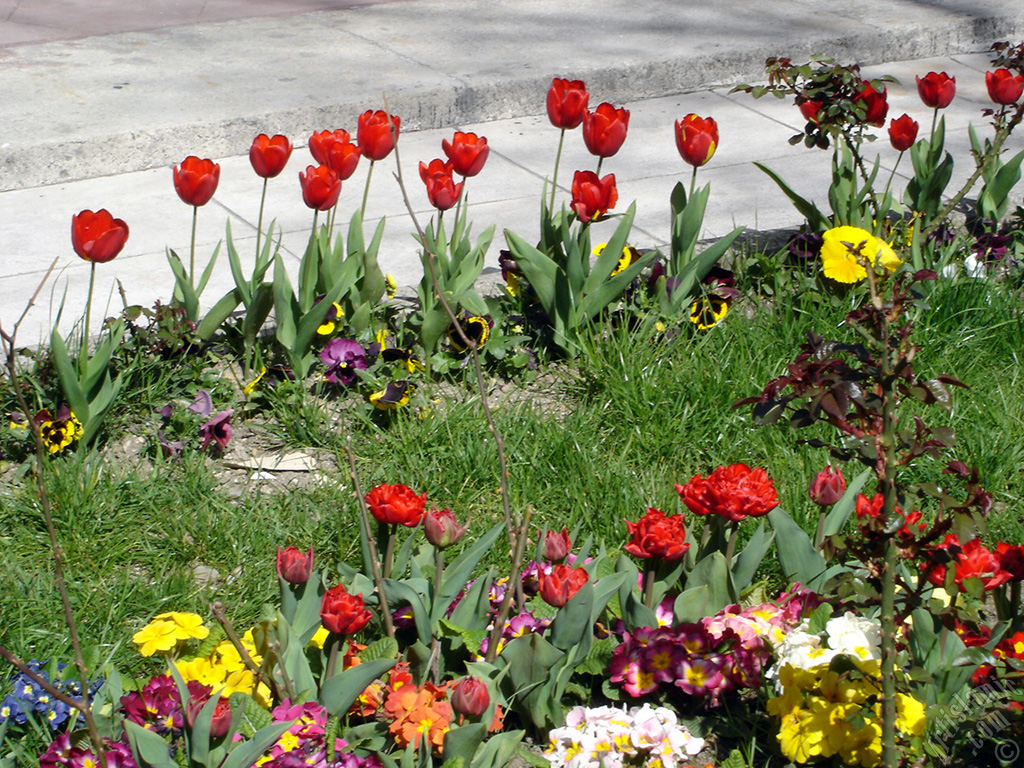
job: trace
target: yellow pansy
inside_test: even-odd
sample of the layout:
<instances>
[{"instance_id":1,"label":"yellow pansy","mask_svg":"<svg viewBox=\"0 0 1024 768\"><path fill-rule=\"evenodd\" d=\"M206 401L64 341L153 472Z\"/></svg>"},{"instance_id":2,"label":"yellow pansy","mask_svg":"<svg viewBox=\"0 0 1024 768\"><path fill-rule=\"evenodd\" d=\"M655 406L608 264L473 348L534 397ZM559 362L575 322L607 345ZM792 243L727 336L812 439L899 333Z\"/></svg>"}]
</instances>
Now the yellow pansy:
<instances>
[{"instance_id":1,"label":"yellow pansy","mask_svg":"<svg viewBox=\"0 0 1024 768\"><path fill-rule=\"evenodd\" d=\"M864 261L868 258L873 266L880 264L890 271L895 271L902 263L889 244L861 228L849 226L840 226L826 231L823 235L823 244L820 253L825 276L837 282L850 284L858 282L867 276Z\"/></svg>"}]
</instances>

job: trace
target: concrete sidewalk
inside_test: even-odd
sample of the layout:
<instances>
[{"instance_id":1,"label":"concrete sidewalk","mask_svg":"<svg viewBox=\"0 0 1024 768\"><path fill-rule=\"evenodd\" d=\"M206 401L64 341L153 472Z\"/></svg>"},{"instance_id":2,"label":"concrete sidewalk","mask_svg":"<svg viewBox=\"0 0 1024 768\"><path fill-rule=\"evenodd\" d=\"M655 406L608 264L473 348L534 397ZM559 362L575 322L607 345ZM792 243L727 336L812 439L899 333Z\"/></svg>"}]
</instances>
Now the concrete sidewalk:
<instances>
[{"instance_id":1,"label":"concrete sidewalk","mask_svg":"<svg viewBox=\"0 0 1024 768\"><path fill-rule=\"evenodd\" d=\"M269 183L267 217L279 221L285 260L294 268L308 235L312 214L302 203L296 174L312 161L303 146L312 131L342 127L354 133L358 113L387 104L402 119L401 158L411 199L424 222L431 212L415 165L442 155L440 142L458 128L486 136L493 151L483 173L466 184L475 233L494 223L498 230L486 262L493 271L506 227L529 239L536 238L540 191L552 168L559 135L544 115L544 97L553 75L586 79L593 107L604 100L631 110L629 135L620 153L605 162L602 172L617 175L621 211L636 200L635 245L662 245L668 238L668 195L674 183L690 176L674 147L673 122L691 111L718 120L721 148L699 178L713 183L705 236L721 235L739 223L760 230L796 225L800 217L753 161L769 163L803 193L825 201L829 154L786 144L803 122L792 104L729 93L731 83L760 81L766 56L783 55L799 60L816 52L866 64L865 77L892 73L902 82L889 88L890 118L908 112L926 128L931 114L918 101L913 76L942 69L957 77L958 94L946 113L948 145L958 163L955 180L969 176L968 122L985 135L987 47L994 41L1024 37L1024 11L1007 10L1008 2L837 0L826 10L810 0L705 4L664 0L641 2L419 0L297 14L279 0L271 15L0 47L0 72L7 120L0 155L0 319L9 328L54 256L61 256L60 272L27 319L19 341L28 345L46 337L66 286L68 324L84 302L89 266L75 257L68 237L72 213L104 207L128 222L132 232L122 256L98 269L97 296L111 296L110 313L120 308L113 281L120 280L131 303L149 304L169 296L173 280L163 252L168 246L187 258L192 211L174 193L169 167L189 154L216 158L222 165L220 186L212 202L199 211L198 262L203 265L230 221L236 245L246 259L253 252L261 182L248 164L247 150L256 132L285 133L297 145L286 172ZM373 176L366 229L382 216L389 218L380 261L406 285L419 280L419 259L388 157ZM561 203L574 170L595 168L575 131L568 135L559 179ZM365 160L343 190L338 220L345 223L360 203L367 166ZM207 307L233 285L225 261L204 296ZM897 158L881 130L877 147L887 172ZM1024 146L1015 136L1008 149Z\"/></svg>"}]
</instances>

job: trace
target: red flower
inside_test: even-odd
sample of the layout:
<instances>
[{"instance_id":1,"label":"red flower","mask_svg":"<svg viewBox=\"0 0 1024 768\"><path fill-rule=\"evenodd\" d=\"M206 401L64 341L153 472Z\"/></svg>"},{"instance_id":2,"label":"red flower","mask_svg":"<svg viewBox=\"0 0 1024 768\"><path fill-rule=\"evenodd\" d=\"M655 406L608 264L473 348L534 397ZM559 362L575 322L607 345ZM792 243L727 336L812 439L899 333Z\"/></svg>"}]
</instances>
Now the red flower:
<instances>
[{"instance_id":1,"label":"red flower","mask_svg":"<svg viewBox=\"0 0 1024 768\"><path fill-rule=\"evenodd\" d=\"M280 577L291 584L298 585L306 583L309 579L312 571L314 555L312 547L305 554L292 545L283 550L277 548L276 570Z\"/></svg>"},{"instance_id":2,"label":"red flower","mask_svg":"<svg viewBox=\"0 0 1024 768\"><path fill-rule=\"evenodd\" d=\"M540 585L540 595L545 602L555 607L563 607L589 579L586 569L560 564L552 566L551 571L547 573L541 572L539 577Z\"/></svg>"},{"instance_id":3,"label":"red flower","mask_svg":"<svg viewBox=\"0 0 1024 768\"><path fill-rule=\"evenodd\" d=\"M468 524L458 525L456 519L451 511L447 509L441 510L432 510L425 515L424 522L424 528L425 536L430 544L439 549L443 549L457 542L468 529Z\"/></svg>"},{"instance_id":4,"label":"red flower","mask_svg":"<svg viewBox=\"0 0 1024 768\"><path fill-rule=\"evenodd\" d=\"M382 484L375 487L365 496L365 500L373 517L382 524L399 524L409 527L415 527L421 522L425 514L426 493L419 495L405 484Z\"/></svg>"},{"instance_id":5,"label":"red flower","mask_svg":"<svg viewBox=\"0 0 1024 768\"><path fill-rule=\"evenodd\" d=\"M686 554L691 545L686 540L683 515L666 516L664 512L651 507L641 519L636 522L625 521L631 538L624 548L626 552L638 558L672 562L679 560Z\"/></svg>"},{"instance_id":6,"label":"red flower","mask_svg":"<svg viewBox=\"0 0 1024 768\"><path fill-rule=\"evenodd\" d=\"M545 536L543 550L543 555L546 560L553 562L559 562L565 559L571 548L571 540L567 528L563 528L562 532L547 530Z\"/></svg>"},{"instance_id":7,"label":"red flower","mask_svg":"<svg viewBox=\"0 0 1024 768\"><path fill-rule=\"evenodd\" d=\"M567 130L576 128L583 121L589 97L583 81L554 78L547 95L547 110L550 122L557 128Z\"/></svg>"},{"instance_id":8,"label":"red flower","mask_svg":"<svg viewBox=\"0 0 1024 768\"><path fill-rule=\"evenodd\" d=\"M692 113L687 115L681 120L675 121L675 136L677 148L683 160L694 167L700 167L706 164L713 156L717 148L719 138L717 124L713 118L702 118Z\"/></svg>"},{"instance_id":9,"label":"red flower","mask_svg":"<svg viewBox=\"0 0 1024 768\"><path fill-rule=\"evenodd\" d=\"M903 152L910 148L914 143L918 134L919 124L907 114L903 115L890 121L888 132L891 144L897 151Z\"/></svg>"},{"instance_id":10,"label":"red flower","mask_svg":"<svg viewBox=\"0 0 1024 768\"><path fill-rule=\"evenodd\" d=\"M595 111L585 110L583 121L583 136L585 145L591 154L603 158L611 157L619 151L626 137L630 112L623 108L617 108L606 102L599 105Z\"/></svg>"},{"instance_id":11,"label":"red flower","mask_svg":"<svg viewBox=\"0 0 1024 768\"><path fill-rule=\"evenodd\" d=\"M454 168L451 162L447 163L440 159L434 159L428 164L420 162L419 168L421 178L425 184L429 201L436 208L440 211L448 210L456 204L461 193L464 182L455 183L453 177Z\"/></svg>"},{"instance_id":12,"label":"red flower","mask_svg":"<svg viewBox=\"0 0 1024 768\"><path fill-rule=\"evenodd\" d=\"M748 517L764 516L779 504L775 487L763 468L752 469L743 463L727 466L720 466L705 479L696 475L684 486L676 485L676 489L689 509L697 515L716 514L736 523Z\"/></svg>"},{"instance_id":13,"label":"red flower","mask_svg":"<svg viewBox=\"0 0 1024 768\"><path fill-rule=\"evenodd\" d=\"M191 695L185 709L186 722L190 728L194 728L197 717L211 697L212 689L198 681L188 681L187 687ZM210 726L209 734L211 738L218 739L226 736L230 728L233 714L229 699L225 697L218 697Z\"/></svg>"},{"instance_id":14,"label":"red flower","mask_svg":"<svg viewBox=\"0 0 1024 768\"><path fill-rule=\"evenodd\" d=\"M209 159L201 159L195 156L189 156L173 169L173 179L175 188L180 199L188 205L197 206L202 206L209 202L215 192L219 182L220 166Z\"/></svg>"},{"instance_id":15,"label":"red flower","mask_svg":"<svg viewBox=\"0 0 1024 768\"><path fill-rule=\"evenodd\" d=\"M828 465L815 476L809 488L809 494L812 501L819 506L832 506L842 498L846 488L846 482L840 470Z\"/></svg>"},{"instance_id":16,"label":"red flower","mask_svg":"<svg viewBox=\"0 0 1024 768\"><path fill-rule=\"evenodd\" d=\"M925 106L934 109L946 108L951 102L956 92L955 77L950 76L945 72L930 72L923 77L916 77L918 93Z\"/></svg>"},{"instance_id":17,"label":"red flower","mask_svg":"<svg viewBox=\"0 0 1024 768\"><path fill-rule=\"evenodd\" d=\"M83 260L96 263L106 263L115 258L121 251L129 235L128 225L122 219L115 219L105 208L97 211L84 210L72 216L71 237L74 250Z\"/></svg>"},{"instance_id":18,"label":"red flower","mask_svg":"<svg viewBox=\"0 0 1024 768\"><path fill-rule=\"evenodd\" d=\"M583 223L602 218L605 214L615 206L618 198L614 174L609 174L600 179L593 171L576 171L573 179L571 207L576 213L579 219Z\"/></svg>"},{"instance_id":19,"label":"red flower","mask_svg":"<svg viewBox=\"0 0 1024 768\"><path fill-rule=\"evenodd\" d=\"M332 131L326 130L312 133L308 141L308 150L317 163L323 165L328 165L328 156L330 148L337 142L350 142L350 134L343 129L336 129Z\"/></svg>"},{"instance_id":20,"label":"red flower","mask_svg":"<svg viewBox=\"0 0 1024 768\"><path fill-rule=\"evenodd\" d=\"M481 717L486 711L490 704L490 696L487 685L484 681L474 677L465 677L454 684L451 700L452 707L457 713L469 718L474 719Z\"/></svg>"},{"instance_id":21,"label":"red flower","mask_svg":"<svg viewBox=\"0 0 1024 768\"><path fill-rule=\"evenodd\" d=\"M300 172L299 177L304 202L309 207L321 211L329 210L336 204L342 188L342 183L335 171L325 165L314 166L309 165L304 172Z\"/></svg>"},{"instance_id":22,"label":"red flower","mask_svg":"<svg viewBox=\"0 0 1024 768\"><path fill-rule=\"evenodd\" d=\"M391 152L398 137L400 124L400 118L396 116L390 116L383 110L373 111L369 110L359 116L357 131L357 143L362 155L368 157L371 161L382 160Z\"/></svg>"},{"instance_id":23,"label":"red flower","mask_svg":"<svg viewBox=\"0 0 1024 768\"><path fill-rule=\"evenodd\" d=\"M870 82L864 81L862 89L854 101L862 103L865 109L864 122L870 125L881 127L884 123L889 108L886 91L876 91Z\"/></svg>"},{"instance_id":24,"label":"red flower","mask_svg":"<svg viewBox=\"0 0 1024 768\"><path fill-rule=\"evenodd\" d=\"M1012 105L1019 99L1024 91L1024 75L1014 75L1008 70L1003 67L992 72L986 72L985 80L989 95L992 101L1001 105Z\"/></svg>"},{"instance_id":25,"label":"red flower","mask_svg":"<svg viewBox=\"0 0 1024 768\"><path fill-rule=\"evenodd\" d=\"M351 177L357 166L361 154L359 149L350 139L350 134L341 128L331 131L314 132L309 139L309 150L318 163L326 165L337 173L342 182Z\"/></svg>"},{"instance_id":26,"label":"red flower","mask_svg":"<svg viewBox=\"0 0 1024 768\"><path fill-rule=\"evenodd\" d=\"M477 175L481 170L489 154L489 148L486 137L479 137L473 133L456 132L451 142L442 140L442 149L452 165L455 172L464 177L471 177Z\"/></svg>"},{"instance_id":27,"label":"red flower","mask_svg":"<svg viewBox=\"0 0 1024 768\"><path fill-rule=\"evenodd\" d=\"M1011 581L1024 581L1024 546L1018 545L1011 545L1004 542L998 543L995 551L995 555L999 562L1000 569L1011 573Z\"/></svg>"},{"instance_id":28,"label":"red flower","mask_svg":"<svg viewBox=\"0 0 1024 768\"><path fill-rule=\"evenodd\" d=\"M799 109L803 117L809 122L816 124L819 122L819 114L823 104L821 101L808 100L799 103Z\"/></svg>"},{"instance_id":29,"label":"red flower","mask_svg":"<svg viewBox=\"0 0 1024 768\"><path fill-rule=\"evenodd\" d=\"M332 588L325 593L322 599L320 615L323 626L330 632L347 635L354 634L366 626L372 616L371 612L365 608L362 596L349 594L343 585L339 585Z\"/></svg>"},{"instance_id":30,"label":"red flower","mask_svg":"<svg viewBox=\"0 0 1024 768\"><path fill-rule=\"evenodd\" d=\"M274 178L282 172L292 153L293 147L288 138L282 135L276 135L271 138L262 133L254 138L249 153L250 162L257 175L263 178Z\"/></svg>"},{"instance_id":31,"label":"red flower","mask_svg":"<svg viewBox=\"0 0 1024 768\"><path fill-rule=\"evenodd\" d=\"M969 578L980 578L984 590L991 590L1009 581L1013 574L1002 569L999 560L983 545L979 539L975 538L965 543L956 562L955 583L963 591L963 580Z\"/></svg>"}]
</instances>

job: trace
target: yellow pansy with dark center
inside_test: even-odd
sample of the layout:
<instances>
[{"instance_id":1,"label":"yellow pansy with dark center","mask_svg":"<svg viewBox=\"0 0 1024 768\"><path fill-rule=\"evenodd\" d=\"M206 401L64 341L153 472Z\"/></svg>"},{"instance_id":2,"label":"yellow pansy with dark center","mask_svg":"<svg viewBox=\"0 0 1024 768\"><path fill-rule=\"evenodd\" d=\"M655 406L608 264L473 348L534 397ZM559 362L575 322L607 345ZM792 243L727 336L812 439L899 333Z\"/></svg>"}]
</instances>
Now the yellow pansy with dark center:
<instances>
[{"instance_id":1,"label":"yellow pansy with dark center","mask_svg":"<svg viewBox=\"0 0 1024 768\"><path fill-rule=\"evenodd\" d=\"M372 393L369 397L370 402L379 410L392 410L408 404L410 397L415 390L414 386L406 380L389 383L383 390Z\"/></svg>"},{"instance_id":2,"label":"yellow pansy with dark center","mask_svg":"<svg viewBox=\"0 0 1024 768\"><path fill-rule=\"evenodd\" d=\"M460 324L465 335L474 347L478 348L484 345L489 337L490 325L488 318L477 316L471 316L461 320ZM470 348L463 343L462 337L454 326L448 330L449 341L459 353L465 352Z\"/></svg>"},{"instance_id":3,"label":"yellow pansy with dark center","mask_svg":"<svg viewBox=\"0 0 1024 768\"><path fill-rule=\"evenodd\" d=\"M695 301L691 307L690 320L700 329L708 329L713 327L725 317L729 309L729 300L715 294L710 294Z\"/></svg>"},{"instance_id":4,"label":"yellow pansy with dark center","mask_svg":"<svg viewBox=\"0 0 1024 768\"><path fill-rule=\"evenodd\" d=\"M329 336L333 334L338 326L340 319L344 317L344 311L339 303L333 302L331 308L328 310L323 322L317 329L317 334L324 336Z\"/></svg>"}]
</instances>

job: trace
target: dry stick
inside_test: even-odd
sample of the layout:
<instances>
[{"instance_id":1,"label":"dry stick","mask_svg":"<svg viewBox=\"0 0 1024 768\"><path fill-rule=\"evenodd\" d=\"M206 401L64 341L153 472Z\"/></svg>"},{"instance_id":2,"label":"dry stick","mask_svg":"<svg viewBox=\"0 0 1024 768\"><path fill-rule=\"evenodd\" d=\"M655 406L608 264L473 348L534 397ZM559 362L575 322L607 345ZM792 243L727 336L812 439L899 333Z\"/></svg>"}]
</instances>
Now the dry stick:
<instances>
[{"instance_id":1,"label":"dry stick","mask_svg":"<svg viewBox=\"0 0 1024 768\"><path fill-rule=\"evenodd\" d=\"M242 662L252 673L256 681L266 683L271 689L276 700L281 701L280 691L273 677L266 675L264 668L256 664L235 630L231 621L226 616L224 603L217 601L210 605L211 612L224 631L228 639L239 654ZM290 698L294 699L294 692L291 688L290 681L282 663L281 668L286 690Z\"/></svg>"},{"instance_id":2,"label":"dry stick","mask_svg":"<svg viewBox=\"0 0 1024 768\"><path fill-rule=\"evenodd\" d=\"M15 359L16 339L19 329L59 260L55 258L27 303L21 315L9 335L0 324L0 337L6 346L6 366L11 385L34 439L36 456L34 473L36 478L39 501L51 547L54 564L54 577L61 600L65 621L73 648L75 664L79 672L84 699L87 699L89 671L85 663L74 615L68 594L63 569L63 556L56 533L50 501L43 477L45 462L45 448L39 427L31 416L29 406L20 387ZM88 700L75 703L85 720L88 733L101 768L106 768L107 764L103 741L95 721ZM3 654L10 662L15 663L7 654ZM24 673L28 670L20 667Z\"/></svg>"},{"instance_id":3,"label":"dry stick","mask_svg":"<svg viewBox=\"0 0 1024 768\"><path fill-rule=\"evenodd\" d=\"M505 623L510 612L513 592L511 588L506 588L500 609L489 637L488 648L485 660L492 665L498 652L498 647ZM512 568L510 572L510 581L521 588L521 566L527 537L523 535L517 539L513 555ZM521 520L521 530L525 531L528 527L533 510L528 506L526 511ZM521 609L523 603L518 603Z\"/></svg>"},{"instance_id":4,"label":"dry stick","mask_svg":"<svg viewBox=\"0 0 1024 768\"><path fill-rule=\"evenodd\" d=\"M346 451L350 467L350 473L358 502L358 506L370 556L370 563L379 598L381 611L386 633L389 638L394 639L395 631L385 592L380 564L379 556L373 536L366 502L360 487L351 440L351 434L346 434Z\"/></svg>"}]
</instances>

